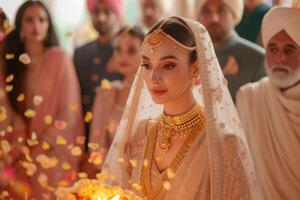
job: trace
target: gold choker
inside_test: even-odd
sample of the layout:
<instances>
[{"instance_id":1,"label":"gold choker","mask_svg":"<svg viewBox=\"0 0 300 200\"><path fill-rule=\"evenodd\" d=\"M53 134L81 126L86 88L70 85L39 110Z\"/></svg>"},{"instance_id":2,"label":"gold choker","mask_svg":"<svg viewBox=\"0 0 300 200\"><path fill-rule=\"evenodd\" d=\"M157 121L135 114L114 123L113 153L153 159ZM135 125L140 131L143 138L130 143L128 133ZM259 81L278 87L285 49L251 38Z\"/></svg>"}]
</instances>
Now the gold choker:
<instances>
[{"instance_id":1,"label":"gold choker","mask_svg":"<svg viewBox=\"0 0 300 200\"><path fill-rule=\"evenodd\" d=\"M164 114L160 117L158 127L158 132L162 135L161 139L162 138L159 142L159 147L163 155L164 154L169 150L169 149L171 145L171 139L173 136L178 137L182 137L187 135L192 132L196 129L198 129L200 134L201 129L206 125L206 122L203 108L198 104L196 103L193 107L186 112L180 115L174 116L169 116Z\"/></svg>"}]
</instances>

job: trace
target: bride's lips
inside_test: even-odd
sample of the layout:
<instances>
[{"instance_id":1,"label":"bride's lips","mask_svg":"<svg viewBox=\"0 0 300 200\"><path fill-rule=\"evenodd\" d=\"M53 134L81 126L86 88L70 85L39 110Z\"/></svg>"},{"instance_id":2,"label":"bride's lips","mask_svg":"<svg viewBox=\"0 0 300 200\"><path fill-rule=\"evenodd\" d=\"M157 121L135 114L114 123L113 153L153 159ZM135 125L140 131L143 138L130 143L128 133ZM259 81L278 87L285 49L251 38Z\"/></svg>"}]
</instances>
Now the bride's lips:
<instances>
[{"instance_id":1,"label":"bride's lips","mask_svg":"<svg viewBox=\"0 0 300 200\"><path fill-rule=\"evenodd\" d=\"M160 96L166 93L167 91L168 90L164 89L153 88L152 90L151 88L151 93L156 96Z\"/></svg>"}]
</instances>

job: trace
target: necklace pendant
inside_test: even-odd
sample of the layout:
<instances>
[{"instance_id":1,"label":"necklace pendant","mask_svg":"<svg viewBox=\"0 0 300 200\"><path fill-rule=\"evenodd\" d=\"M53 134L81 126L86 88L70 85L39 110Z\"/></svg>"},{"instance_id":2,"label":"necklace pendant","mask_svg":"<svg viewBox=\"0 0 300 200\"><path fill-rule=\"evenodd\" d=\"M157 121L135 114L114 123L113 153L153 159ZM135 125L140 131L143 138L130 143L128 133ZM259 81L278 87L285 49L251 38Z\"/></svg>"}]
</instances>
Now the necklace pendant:
<instances>
[{"instance_id":1,"label":"necklace pendant","mask_svg":"<svg viewBox=\"0 0 300 200\"><path fill-rule=\"evenodd\" d=\"M159 147L162 153L164 154L168 151L171 146L171 139L172 135L170 131L171 130L165 129L163 132L163 134L160 142L159 143Z\"/></svg>"}]
</instances>

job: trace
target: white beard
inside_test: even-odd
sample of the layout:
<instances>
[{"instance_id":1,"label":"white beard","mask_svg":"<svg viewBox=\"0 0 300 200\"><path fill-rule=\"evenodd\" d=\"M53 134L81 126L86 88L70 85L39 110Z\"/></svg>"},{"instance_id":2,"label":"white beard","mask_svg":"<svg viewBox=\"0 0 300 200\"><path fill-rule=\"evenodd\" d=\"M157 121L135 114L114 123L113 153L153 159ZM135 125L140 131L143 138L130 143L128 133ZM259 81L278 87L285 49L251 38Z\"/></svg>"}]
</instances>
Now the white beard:
<instances>
[{"instance_id":1,"label":"white beard","mask_svg":"<svg viewBox=\"0 0 300 200\"><path fill-rule=\"evenodd\" d=\"M288 66L279 64L280 65L274 65L270 68L268 68L267 66L266 71L271 82L274 86L279 88L281 89L285 89L290 87L300 81L300 66L295 69L292 69L289 67ZM282 69L287 71L274 71L277 69Z\"/></svg>"}]
</instances>

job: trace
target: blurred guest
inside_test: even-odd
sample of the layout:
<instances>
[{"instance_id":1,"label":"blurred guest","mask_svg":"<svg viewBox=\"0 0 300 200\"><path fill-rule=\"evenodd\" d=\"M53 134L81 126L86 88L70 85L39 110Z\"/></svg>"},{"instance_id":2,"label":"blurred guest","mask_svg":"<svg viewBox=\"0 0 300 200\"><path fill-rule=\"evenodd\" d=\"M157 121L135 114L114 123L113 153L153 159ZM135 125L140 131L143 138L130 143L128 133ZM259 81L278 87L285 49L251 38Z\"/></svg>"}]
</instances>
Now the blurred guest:
<instances>
[{"instance_id":1,"label":"blurred guest","mask_svg":"<svg viewBox=\"0 0 300 200\"><path fill-rule=\"evenodd\" d=\"M133 79L134 80L136 71L140 65L140 50L144 37L144 31L139 27L129 27L125 26L115 36L113 43L114 50L113 59L117 69L124 77L123 81L115 81L111 82L111 88L103 87L98 87L93 109L94 118L91 124L90 141L95 144L99 144L101 156L103 161L109 149L120 120L123 113L123 109L127 100ZM91 159L93 159L93 155L91 155Z\"/></svg>"},{"instance_id":2,"label":"blurred guest","mask_svg":"<svg viewBox=\"0 0 300 200\"><path fill-rule=\"evenodd\" d=\"M298 8L278 7L271 9L263 19L262 28L262 35L263 43L266 48L266 60L268 77L261 79L260 81L243 86L237 94L237 106L243 127L246 133L249 147L253 157L257 176L258 183L261 187L265 200L295 200L300 198L300 146L299 144L300 128L300 28L299 24L300 18L300 1L298 0Z\"/></svg>"},{"instance_id":3,"label":"blurred guest","mask_svg":"<svg viewBox=\"0 0 300 200\"><path fill-rule=\"evenodd\" d=\"M164 4L162 0L140 0L141 12L142 17L140 25L147 30L151 28L152 26L153 25L165 15L165 9Z\"/></svg>"},{"instance_id":4,"label":"blurred guest","mask_svg":"<svg viewBox=\"0 0 300 200\"><path fill-rule=\"evenodd\" d=\"M9 21L2 8L0 6L0 42L4 40L5 37L9 30Z\"/></svg>"},{"instance_id":5,"label":"blurred guest","mask_svg":"<svg viewBox=\"0 0 300 200\"><path fill-rule=\"evenodd\" d=\"M292 0L272 0L271 3L272 1L272 6L285 6L290 5Z\"/></svg>"},{"instance_id":6,"label":"blurred guest","mask_svg":"<svg viewBox=\"0 0 300 200\"><path fill-rule=\"evenodd\" d=\"M234 101L236 92L245 83L257 81L265 75L264 66L264 53L263 48L238 36L234 29L235 25L240 21L243 9L243 0L199 0L196 8L198 20L207 28L213 42L219 62L225 76L228 81L228 87Z\"/></svg>"},{"instance_id":7,"label":"blurred guest","mask_svg":"<svg viewBox=\"0 0 300 200\"><path fill-rule=\"evenodd\" d=\"M264 16L268 11L270 8L267 3L263 0L245 0L245 7L242 19L240 23L236 26L236 30L240 36L250 41L261 45L261 37L260 33L262 20Z\"/></svg>"},{"instance_id":8,"label":"blurred guest","mask_svg":"<svg viewBox=\"0 0 300 200\"><path fill-rule=\"evenodd\" d=\"M186 18L193 18L193 13L194 9L193 5L194 7L193 1L181 0L175 0L172 6L171 11L172 9L172 14L174 14L174 15Z\"/></svg>"},{"instance_id":9,"label":"blurred guest","mask_svg":"<svg viewBox=\"0 0 300 200\"><path fill-rule=\"evenodd\" d=\"M1 89L0 93L1 117L0 123L1 141L11 146L10 157L2 169L0 174L4 176L3 169L10 174L17 174L8 180L11 195L18 199L34 198L38 199L53 198L53 190L60 184L68 185L74 180L77 169L81 147L80 142L76 143L76 139L83 135L83 129L79 86L74 65L70 57L58 47L57 39L48 10L42 2L30 0L23 3L18 10L15 19L15 29L9 33L3 43L0 62L4 72L0 73L1 79L0 83ZM21 180L29 189L22 194L25 187L19 184ZM23 145L19 152L18 144ZM23 176L19 180L18 175ZM7 171L9 167L13 168ZM17 197L14 195L22 195Z\"/></svg>"},{"instance_id":10,"label":"blurred guest","mask_svg":"<svg viewBox=\"0 0 300 200\"><path fill-rule=\"evenodd\" d=\"M120 74L112 73L107 68L109 60L111 57L113 52L112 41L113 34L116 32L122 19L123 15L123 4L122 0L87 0L87 6L90 13L93 25L96 30L99 34L97 39L86 44L76 49L74 53L74 61L77 71L80 83L84 115L88 112L92 110L92 106L94 101L95 93L95 89L99 84L102 79L114 80L122 78ZM88 141L89 124L85 124L86 141Z\"/></svg>"}]
</instances>

